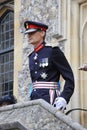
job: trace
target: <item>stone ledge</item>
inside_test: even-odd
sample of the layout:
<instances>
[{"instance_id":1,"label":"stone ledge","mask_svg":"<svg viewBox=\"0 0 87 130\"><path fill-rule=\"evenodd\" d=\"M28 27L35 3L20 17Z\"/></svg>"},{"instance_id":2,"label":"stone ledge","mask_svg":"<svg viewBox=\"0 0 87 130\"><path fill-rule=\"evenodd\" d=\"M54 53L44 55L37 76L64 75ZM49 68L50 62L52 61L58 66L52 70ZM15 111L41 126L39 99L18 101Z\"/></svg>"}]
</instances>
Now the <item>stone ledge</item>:
<instances>
[{"instance_id":1,"label":"stone ledge","mask_svg":"<svg viewBox=\"0 0 87 130\"><path fill-rule=\"evenodd\" d=\"M6 130L7 128L11 128L11 126L15 128L17 127L18 128L21 130L33 130L35 126L35 130L38 130L38 127L41 126L40 129L43 130L45 130L45 128L44 128L42 129L42 124L46 124L46 126L44 126L48 128L51 124L52 125L51 128L53 125L53 128L56 127L56 124L58 120L60 126L60 130L63 130L61 123L65 127L64 130L86 130L83 126L79 124L76 122L75 122L69 117L65 115L59 111L57 111L54 107L43 100L42 99L38 99L38 100L23 102L18 103L16 104L3 107L0 108L0 130ZM38 118L38 116L40 115L42 116ZM56 128L55 128L55 130L59 130ZM49 121L49 126L48 125L47 121L48 123ZM7 117L8 119L4 118ZM24 120L27 119L27 121ZM38 119L38 123L37 120L37 118ZM16 115L17 117L14 116ZM37 122L37 125L36 123Z\"/></svg>"},{"instance_id":2,"label":"stone ledge","mask_svg":"<svg viewBox=\"0 0 87 130\"><path fill-rule=\"evenodd\" d=\"M21 130L28 130L23 126L24 125L18 122L8 122L10 123L1 124L0 126L0 130L8 130L10 129L13 130L11 129L16 130L14 129Z\"/></svg>"}]
</instances>

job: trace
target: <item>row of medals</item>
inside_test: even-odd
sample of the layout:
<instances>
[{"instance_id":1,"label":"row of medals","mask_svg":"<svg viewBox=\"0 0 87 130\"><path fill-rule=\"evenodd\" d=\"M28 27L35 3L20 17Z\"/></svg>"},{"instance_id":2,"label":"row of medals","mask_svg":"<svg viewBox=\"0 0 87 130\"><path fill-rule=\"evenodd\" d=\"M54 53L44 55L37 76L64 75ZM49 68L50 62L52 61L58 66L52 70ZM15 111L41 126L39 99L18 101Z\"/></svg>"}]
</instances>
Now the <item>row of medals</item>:
<instances>
[{"instance_id":1,"label":"row of medals","mask_svg":"<svg viewBox=\"0 0 87 130\"><path fill-rule=\"evenodd\" d=\"M40 67L44 67L43 68L48 66L48 58L42 58L39 65ZM43 72L40 74L43 79L46 79L47 78L47 74L44 72ZM38 54L36 53L35 52L34 60L37 60L38 58Z\"/></svg>"}]
</instances>

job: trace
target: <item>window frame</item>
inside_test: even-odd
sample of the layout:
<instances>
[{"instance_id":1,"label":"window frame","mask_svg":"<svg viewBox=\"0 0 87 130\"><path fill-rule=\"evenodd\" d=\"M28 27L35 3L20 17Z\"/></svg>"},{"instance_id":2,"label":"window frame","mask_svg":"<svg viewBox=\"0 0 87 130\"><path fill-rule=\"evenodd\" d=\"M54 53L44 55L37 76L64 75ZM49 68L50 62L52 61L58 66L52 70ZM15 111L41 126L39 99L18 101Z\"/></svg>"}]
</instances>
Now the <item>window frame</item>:
<instances>
[{"instance_id":1,"label":"window frame","mask_svg":"<svg viewBox=\"0 0 87 130\"><path fill-rule=\"evenodd\" d=\"M13 94L13 81L14 81L14 77L13 78L12 81L8 80L8 82L3 82L1 81L0 84L3 84L1 85L2 88L0 88L0 96L2 96L2 95L10 94L10 91L11 91L11 94ZM9 47L9 50L8 47L5 50L4 49L3 50L0 50L0 57L4 55L5 56L7 54L10 56L10 53L13 53L13 60L12 61L11 60L9 60L9 66L11 63L13 61L13 69L12 71L14 76L14 33L13 33L13 37L12 37L13 39L10 38L10 40L13 40L13 46L12 47ZM12 12L14 16L14 11L11 10L10 9L8 9L4 12L4 14L1 16L1 18L0 18L0 28L1 28L1 23L3 19L6 17L7 14L9 14L10 12ZM11 87L11 85L8 86L8 91L5 91L6 90L6 87L5 87L6 83L8 83L9 84L12 83L12 89L10 90ZM14 32L14 17L13 17L13 27L12 30L13 30L13 32ZM3 71L3 74L5 79L5 71ZM1 41L1 32L0 32L0 41ZM3 65L5 65L6 64L6 62L3 62ZM0 66L1 66L1 63L0 63ZM8 42L10 41L8 40ZM2 87L4 85L4 87ZM10 30L10 29L9 29ZM5 34L6 35L6 34ZM3 43L4 43L4 42ZM1 44L1 43L0 43ZM10 45L9 45L10 46ZM10 72L10 71L9 71ZM9 73L8 74L9 74ZM4 89L4 90L3 90Z\"/></svg>"}]
</instances>

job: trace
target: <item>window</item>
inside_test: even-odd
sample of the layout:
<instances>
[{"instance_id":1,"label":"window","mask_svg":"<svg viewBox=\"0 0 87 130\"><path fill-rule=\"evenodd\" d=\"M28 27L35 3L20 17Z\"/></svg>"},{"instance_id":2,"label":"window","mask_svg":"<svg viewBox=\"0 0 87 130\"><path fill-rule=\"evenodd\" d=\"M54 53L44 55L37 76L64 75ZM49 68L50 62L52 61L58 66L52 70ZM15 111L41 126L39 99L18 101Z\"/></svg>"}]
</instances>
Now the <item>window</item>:
<instances>
[{"instance_id":1,"label":"window","mask_svg":"<svg viewBox=\"0 0 87 130\"><path fill-rule=\"evenodd\" d=\"M13 67L14 61L14 14L13 12L9 10L10 11L8 11L2 16L0 24L0 96L8 94L12 94L13 92L13 77L14 65Z\"/></svg>"}]
</instances>

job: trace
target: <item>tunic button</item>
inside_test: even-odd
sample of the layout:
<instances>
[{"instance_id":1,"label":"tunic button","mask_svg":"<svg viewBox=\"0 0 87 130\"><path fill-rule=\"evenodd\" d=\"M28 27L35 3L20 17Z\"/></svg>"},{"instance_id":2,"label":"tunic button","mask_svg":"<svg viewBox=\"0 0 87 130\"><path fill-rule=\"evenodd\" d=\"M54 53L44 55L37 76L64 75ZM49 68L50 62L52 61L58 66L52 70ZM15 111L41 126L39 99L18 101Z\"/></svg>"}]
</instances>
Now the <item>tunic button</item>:
<instances>
[{"instance_id":1,"label":"tunic button","mask_svg":"<svg viewBox=\"0 0 87 130\"><path fill-rule=\"evenodd\" d=\"M35 71L35 74L37 74L37 71Z\"/></svg>"},{"instance_id":2,"label":"tunic button","mask_svg":"<svg viewBox=\"0 0 87 130\"><path fill-rule=\"evenodd\" d=\"M34 63L37 65L37 62Z\"/></svg>"}]
</instances>

